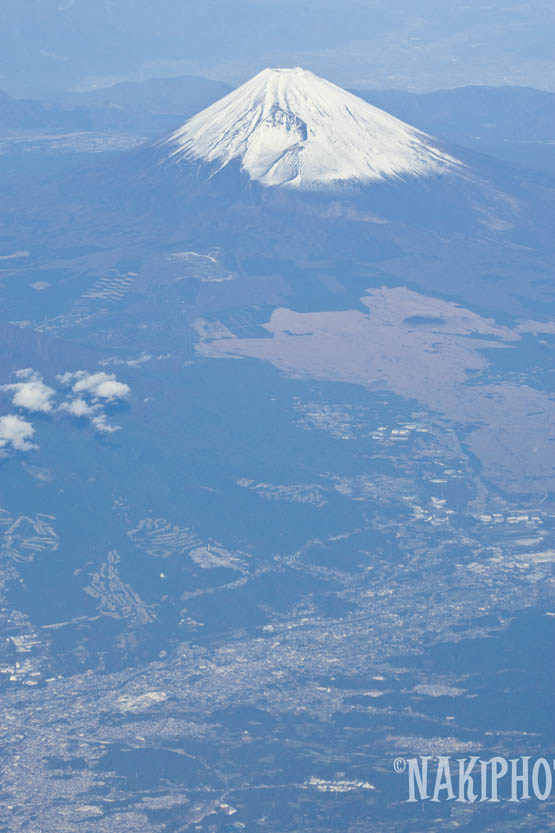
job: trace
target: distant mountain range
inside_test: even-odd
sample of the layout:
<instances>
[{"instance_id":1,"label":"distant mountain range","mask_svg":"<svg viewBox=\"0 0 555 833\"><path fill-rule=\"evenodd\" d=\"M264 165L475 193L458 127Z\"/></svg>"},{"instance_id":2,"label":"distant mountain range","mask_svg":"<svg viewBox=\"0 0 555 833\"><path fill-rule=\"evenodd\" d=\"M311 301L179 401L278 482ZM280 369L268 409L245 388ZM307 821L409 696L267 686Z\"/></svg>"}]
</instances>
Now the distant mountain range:
<instances>
[{"instance_id":1,"label":"distant mountain range","mask_svg":"<svg viewBox=\"0 0 555 833\"><path fill-rule=\"evenodd\" d=\"M555 172L555 94L526 87L496 87L472 86L421 94L392 90L354 90L361 98L422 130L465 147L508 161ZM65 93L48 100L16 99L0 91L0 134L4 136L39 131L94 131L115 130L139 136L156 136L176 128L185 120L222 97L232 89L224 83L194 76L183 76L138 82L127 82L83 93Z\"/></svg>"},{"instance_id":2,"label":"distant mountain range","mask_svg":"<svg viewBox=\"0 0 555 833\"><path fill-rule=\"evenodd\" d=\"M193 76L184 76L179 78L155 79L140 83L124 83L84 93L66 93L54 99L44 100L15 99L0 90L0 130L3 135L28 131L53 130L122 130L140 134L155 135L173 127L180 120L191 116L229 92L231 88L223 83Z\"/></svg>"},{"instance_id":3,"label":"distant mountain range","mask_svg":"<svg viewBox=\"0 0 555 833\"><path fill-rule=\"evenodd\" d=\"M478 151L515 163L520 163L541 169L555 171L555 94L527 87L509 87L470 86L421 94L393 90L379 91L356 91L362 98L425 131Z\"/></svg>"}]
</instances>

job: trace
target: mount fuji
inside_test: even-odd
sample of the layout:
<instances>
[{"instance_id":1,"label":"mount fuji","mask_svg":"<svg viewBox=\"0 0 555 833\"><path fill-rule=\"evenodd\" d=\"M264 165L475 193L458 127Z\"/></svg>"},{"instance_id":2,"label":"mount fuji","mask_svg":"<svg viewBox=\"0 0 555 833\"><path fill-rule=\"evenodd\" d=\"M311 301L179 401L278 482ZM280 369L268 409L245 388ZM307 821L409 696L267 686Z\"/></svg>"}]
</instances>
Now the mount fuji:
<instances>
[{"instance_id":1,"label":"mount fuji","mask_svg":"<svg viewBox=\"0 0 555 833\"><path fill-rule=\"evenodd\" d=\"M326 190L387 179L411 176L423 177L444 172L460 165L456 159L439 149L429 136L335 85L302 68L268 69L262 71L243 85L190 119L181 127L157 144L166 162L207 163L216 173L236 159L250 179L263 185L309 190Z\"/></svg>"},{"instance_id":2,"label":"mount fuji","mask_svg":"<svg viewBox=\"0 0 555 833\"><path fill-rule=\"evenodd\" d=\"M541 295L537 279L551 269L553 206L552 185L546 176L513 168L500 161L436 139L304 69L266 69L167 135L125 151L87 160L86 164L5 195L2 228L7 251L29 251L32 243L41 253L40 268L57 277L62 266L70 273L123 268L142 277L133 283L145 291L188 274L174 253L192 252L223 259L222 274L244 275L245 291L239 291L240 278L223 282L216 297L229 293L228 304L267 303L293 296L308 309L357 301L370 279L401 281L481 308L522 312L525 294ZM200 279L198 297L191 277L178 286L211 306L213 283ZM334 275L339 268L340 278L321 283L320 271ZM26 317L13 309L11 319ZM280 285L270 276L283 275ZM205 312L199 300L195 312ZM64 256L58 255L62 239Z\"/></svg>"}]
</instances>

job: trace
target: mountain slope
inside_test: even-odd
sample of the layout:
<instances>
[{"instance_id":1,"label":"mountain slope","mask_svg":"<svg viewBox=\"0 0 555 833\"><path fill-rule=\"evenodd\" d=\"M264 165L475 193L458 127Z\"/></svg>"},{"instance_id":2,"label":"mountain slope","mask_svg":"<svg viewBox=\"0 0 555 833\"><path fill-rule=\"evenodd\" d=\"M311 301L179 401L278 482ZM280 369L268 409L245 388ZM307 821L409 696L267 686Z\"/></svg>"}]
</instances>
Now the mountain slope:
<instances>
[{"instance_id":1,"label":"mountain slope","mask_svg":"<svg viewBox=\"0 0 555 833\"><path fill-rule=\"evenodd\" d=\"M331 83L301 68L289 69L266 69L236 90L192 118L159 144L165 161L209 163L217 171L237 159L249 178L266 186L285 186L305 190L329 189L346 184L363 184L383 179L438 174L457 166L457 160L440 150L428 136Z\"/></svg>"}]
</instances>

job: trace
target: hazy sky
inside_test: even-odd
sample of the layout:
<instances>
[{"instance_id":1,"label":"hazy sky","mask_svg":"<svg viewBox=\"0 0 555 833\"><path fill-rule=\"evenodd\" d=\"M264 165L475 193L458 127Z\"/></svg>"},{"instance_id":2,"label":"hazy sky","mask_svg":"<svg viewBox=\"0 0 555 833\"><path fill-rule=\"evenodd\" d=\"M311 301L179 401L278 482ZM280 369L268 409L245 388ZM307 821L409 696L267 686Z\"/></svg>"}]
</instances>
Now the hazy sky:
<instances>
[{"instance_id":1,"label":"hazy sky","mask_svg":"<svg viewBox=\"0 0 555 833\"><path fill-rule=\"evenodd\" d=\"M555 90L555 5L552 0L373 0L177 0L2 0L3 17L0 45L0 87L14 95L30 95L55 89L100 87L117 81L193 73L237 83L267 65L303 65L337 82L351 86L427 90L471 84L520 84Z\"/></svg>"}]
</instances>

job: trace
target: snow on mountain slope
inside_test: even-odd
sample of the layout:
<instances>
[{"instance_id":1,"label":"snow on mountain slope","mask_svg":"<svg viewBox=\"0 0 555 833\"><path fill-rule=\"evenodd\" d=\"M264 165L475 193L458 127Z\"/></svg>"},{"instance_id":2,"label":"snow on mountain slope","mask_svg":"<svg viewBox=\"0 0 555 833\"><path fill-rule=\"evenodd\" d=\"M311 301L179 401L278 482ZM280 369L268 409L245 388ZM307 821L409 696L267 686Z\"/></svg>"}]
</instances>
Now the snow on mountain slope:
<instances>
[{"instance_id":1,"label":"snow on mountain slope","mask_svg":"<svg viewBox=\"0 0 555 833\"><path fill-rule=\"evenodd\" d=\"M242 168L250 178L266 186L284 186L308 190L332 188L345 184L362 184L377 180L407 176L424 176L439 173L459 164L456 160L438 149L429 136L307 70L296 69L265 69L243 85L192 118L159 144L166 154L164 158L176 162L183 160L209 163L219 170L233 160L239 160Z\"/></svg>"}]
</instances>

